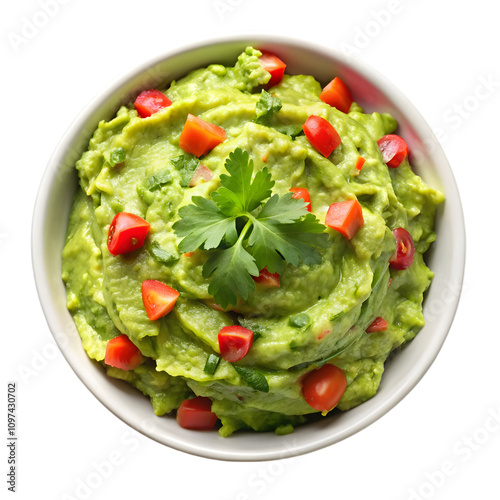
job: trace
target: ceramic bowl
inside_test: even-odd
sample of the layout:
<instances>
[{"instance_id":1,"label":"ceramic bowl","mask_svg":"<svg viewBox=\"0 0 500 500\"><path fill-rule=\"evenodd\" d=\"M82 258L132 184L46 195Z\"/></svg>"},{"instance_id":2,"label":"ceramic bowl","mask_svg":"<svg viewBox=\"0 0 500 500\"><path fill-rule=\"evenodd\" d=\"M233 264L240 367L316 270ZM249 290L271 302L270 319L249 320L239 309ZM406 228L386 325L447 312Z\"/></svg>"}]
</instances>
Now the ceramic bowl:
<instances>
[{"instance_id":1,"label":"ceramic bowl","mask_svg":"<svg viewBox=\"0 0 500 500\"><path fill-rule=\"evenodd\" d=\"M465 251L465 233L460 199L451 169L434 134L416 109L391 83L366 65L327 47L318 46L306 41L252 35L244 37L217 39L171 51L133 70L108 87L87 106L71 125L54 152L42 180L35 206L32 233L32 256L36 285L43 310L50 328L64 356L83 383L113 413L136 430L167 446L200 456L224 460L244 461L277 459L299 455L329 446L344 439L365 428L384 415L407 395L430 367L448 334L458 304L464 271ZM415 338L388 361L379 391L372 399L345 413L335 412L329 416L299 427L290 435L277 436L273 433L238 433L228 438L220 438L216 432L198 432L181 429L172 416L156 417L148 399L124 382L106 376L102 366L90 360L82 347L78 333L66 308L65 288L61 278L61 255L66 233L69 213L77 183L75 162L87 148L89 139L100 120L109 120L121 105L129 101L145 88L162 88L192 70L213 63L232 65L241 51L249 45L274 52L287 63L287 74L312 74L324 85L335 75L340 76L351 90L355 100L367 111L390 112L399 122L399 133L408 143L413 168L428 184L443 191L447 200L438 210L436 225L438 238L425 257L429 266L436 274L425 299L424 310L426 325Z\"/></svg>"}]
</instances>

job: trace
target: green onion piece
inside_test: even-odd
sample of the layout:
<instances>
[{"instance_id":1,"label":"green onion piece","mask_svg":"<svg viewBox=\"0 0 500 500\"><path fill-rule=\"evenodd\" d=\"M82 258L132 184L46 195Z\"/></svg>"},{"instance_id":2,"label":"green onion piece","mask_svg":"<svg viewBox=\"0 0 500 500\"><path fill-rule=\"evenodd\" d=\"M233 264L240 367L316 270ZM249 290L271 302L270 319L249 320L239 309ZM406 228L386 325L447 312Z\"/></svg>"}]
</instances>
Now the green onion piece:
<instances>
[{"instance_id":1,"label":"green onion piece","mask_svg":"<svg viewBox=\"0 0 500 500\"><path fill-rule=\"evenodd\" d=\"M263 392L269 392L269 385L265 376L259 371L243 367L233 365L237 372L240 377L251 387L256 390Z\"/></svg>"},{"instance_id":2,"label":"green onion piece","mask_svg":"<svg viewBox=\"0 0 500 500\"><path fill-rule=\"evenodd\" d=\"M156 261L162 264L170 265L179 260L179 256L171 253L163 248L155 241L153 241L150 246L150 250L152 255Z\"/></svg>"},{"instance_id":3,"label":"green onion piece","mask_svg":"<svg viewBox=\"0 0 500 500\"><path fill-rule=\"evenodd\" d=\"M304 313L300 313L290 316L289 321L289 325L296 328L302 328L310 324L310 318L308 314Z\"/></svg>"},{"instance_id":4,"label":"green onion piece","mask_svg":"<svg viewBox=\"0 0 500 500\"><path fill-rule=\"evenodd\" d=\"M121 163L125 160L125 151L123 147L120 147L115 149L110 153L109 160L110 166L113 167Z\"/></svg>"},{"instance_id":5,"label":"green onion piece","mask_svg":"<svg viewBox=\"0 0 500 500\"><path fill-rule=\"evenodd\" d=\"M211 353L208 357L203 371L209 375L214 375L215 372L218 366L220 361L220 357L218 355Z\"/></svg>"}]
</instances>

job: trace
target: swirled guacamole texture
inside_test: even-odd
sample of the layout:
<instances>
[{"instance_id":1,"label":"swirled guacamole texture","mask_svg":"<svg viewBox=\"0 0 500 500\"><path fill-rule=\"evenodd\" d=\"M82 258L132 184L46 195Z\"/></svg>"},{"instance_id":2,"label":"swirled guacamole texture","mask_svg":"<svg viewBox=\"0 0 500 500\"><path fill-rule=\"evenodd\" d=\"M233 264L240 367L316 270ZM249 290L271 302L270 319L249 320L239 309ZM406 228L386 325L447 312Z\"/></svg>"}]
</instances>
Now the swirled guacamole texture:
<instances>
[{"instance_id":1,"label":"swirled guacamole texture","mask_svg":"<svg viewBox=\"0 0 500 500\"><path fill-rule=\"evenodd\" d=\"M71 212L63 259L63 276L67 289L67 303L88 356L103 365L109 376L123 379L150 398L156 415L174 414L183 400L198 395L209 397L221 424L219 432L223 437L242 429L286 431L306 421L309 414L317 413L303 398L301 382L306 374L327 361L343 369L348 385L335 411L347 411L377 394L386 361L390 353L413 338L423 326L422 301L433 275L422 257L436 237L433 227L437 205L443 201L443 195L425 184L412 170L407 157L398 168L387 168L376 141L397 129L397 122L386 113L366 113L354 102L347 114L320 101L321 84L309 75L285 75L280 83L266 91L281 101L282 107L264 124L255 122L257 104L271 75L259 65L260 51L248 47L231 68L216 64L194 71L163 91L173 103L150 117L140 118L132 103L119 109L113 120L101 122L76 166L81 184ZM188 255L179 252L180 238L172 228L182 207L189 204L194 196L209 197L220 185L226 159L237 147L249 153L256 172L267 166L275 183L272 192L282 196L294 187L308 188L313 212L323 224L330 204L355 198L361 203L364 224L350 241L332 228L324 229L330 236L319 265L285 265L278 287L256 286L255 291L230 310L219 310L208 292L209 280L201 274L208 252L200 250ZM179 138L189 113L226 130L226 139L199 159L213 174L213 178L190 188L189 172L170 161L186 154L179 146ZM117 212L131 212L145 219L151 227L143 247L128 254L112 256L107 247L108 227ZM222 359L212 375L205 370L208 355L219 354L218 331L227 325L240 325L255 332L250 352L234 365ZM140 292L143 280L160 280L181 293L173 310L158 321L148 319ZM332 124L343 141L328 158L321 156L299 130L310 115L322 116ZM107 341L121 334L127 335L147 359L137 368L126 371L104 364ZM389 259L396 249L393 228L404 227L412 236L416 250L412 265L403 271L389 268ZM254 389L235 367L258 371L267 380L269 391ZM366 329L377 316L387 320L388 329L368 334ZM360 171L355 167L359 155L367 160ZM120 152L119 164L114 160L116 151Z\"/></svg>"}]
</instances>

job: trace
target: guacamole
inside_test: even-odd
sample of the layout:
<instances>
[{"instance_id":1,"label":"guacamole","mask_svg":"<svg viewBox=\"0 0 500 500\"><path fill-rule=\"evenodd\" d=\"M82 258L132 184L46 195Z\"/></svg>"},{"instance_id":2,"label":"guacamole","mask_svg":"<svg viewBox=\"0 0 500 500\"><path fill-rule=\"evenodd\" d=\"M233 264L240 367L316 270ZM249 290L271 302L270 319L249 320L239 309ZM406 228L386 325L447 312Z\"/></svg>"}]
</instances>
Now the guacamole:
<instances>
[{"instance_id":1,"label":"guacamole","mask_svg":"<svg viewBox=\"0 0 500 500\"><path fill-rule=\"evenodd\" d=\"M276 85L268 86L271 74L259 60L263 53L249 46L231 68L216 64L192 72L162 92L166 103L147 116L133 102L120 108L113 119L99 123L87 150L76 164L80 184L71 213L63 256L63 277L67 290L67 304L89 357L102 364L108 375L126 381L150 398L156 416L174 414L186 398L209 397L212 410L220 421L219 434L225 437L239 430L287 432L307 421L308 415L322 413L306 402L303 380L316 369L332 364L345 374L345 389L334 411L346 411L376 395L389 354L414 337L423 326L422 301L433 275L422 257L436 237L433 227L436 208L444 196L424 183L412 170L407 155L396 168L388 168L377 141L397 130L397 122L383 111L367 114L353 101L346 113L320 99L323 87L311 75L284 75ZM331 205L348 200L359 202L362 223L349 238L327 223L315 262L304 257L293 264L285 261L279 274L270 271L271 283L255 280L255 286L237 300L221 305L209 291L212 278L203 268L215 250L183 251L179 231L180 212L201 198L211 201L227 175L227 161L236 150L247 154L255 175L265 171L272 180L272 193L289 201L291 188L305 188L310 196L309 220L324 224ZM117 213L135 214L150 225L142 246L117 256L109 251L109 228ZM216 146L194 154L180 147L181 135L190 114L225 132ZM143 296L143 283L152 280L168 285L179 294L174 307L159 319L150 320ZM331 154L321 154L304 132L304 123L313 114L331 123L341 141ZM253 333L252 345L242 358L231 362L221 356L220 330L235 325ZM128 370L105 363L108 342L124 334L142 352L141 362ZM410 266L400 269L389 264L396 251L395 228L404 228L412 237L415 252ZM219 245L229 247L235 241L225 238ZM192 179L201 168L201 178Z\"/></svg>"}]
</instances>

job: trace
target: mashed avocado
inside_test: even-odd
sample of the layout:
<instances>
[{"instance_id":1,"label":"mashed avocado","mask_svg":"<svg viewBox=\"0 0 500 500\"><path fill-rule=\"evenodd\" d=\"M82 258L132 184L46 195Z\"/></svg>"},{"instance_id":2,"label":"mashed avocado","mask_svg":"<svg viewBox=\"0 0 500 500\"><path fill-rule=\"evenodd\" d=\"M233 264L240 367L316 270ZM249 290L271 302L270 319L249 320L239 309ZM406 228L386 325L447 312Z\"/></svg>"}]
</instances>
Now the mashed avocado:
<instances>
[{"instance_id":1,"label":"mashed avocado","mask_svg":"<svg viewBox=\"0 0 500 500\"><path fill-rule=\"evenodd\" d=\"M67 303L89 357L103 364L109 376L125 380L150 397L155 413L160 416L176 410L184 399L197 395L211 398L213 410L222 423L219 433L224 437L240 429L283 431L306 421L307 414L318 413L304 399L301 382L306 374L328 361L344 371L348 386L336 408L346 411L376 394L388 355L417 334L424 324L421 302L433 276L422 256L436 237L433 228L436 207L444 198L413 173L406 157L398 168L387 168L376 141L396 130L397 122L386 113L365 114L355 102L347 114L320 101L321 85L310 75L285 75L279 84L267 90L282 106L265 116L261 91L271 76L259 63L260 52L248 47L232 68L215 64L195 71L173 84L164 92L173 104L146 118L141 118L132 104L121 107L113 120L101 122L77 165L81 188L75 196L63 256L63 276L67 289ZM331 203L357 198L362 208L364 224L350 241L333 229L326 229L329 238L318 265L285 265L278 287L256 286L247 298L228 310L217 307L208 291L210 281L201 274L208 252L200 250L188 255L179 251L180 238L171 227L179 218L179 209L191 203L194 196L208 198L219 186L227 158L237 148L247 151L257 173L267 166L275 183L272 191L282 196L297 185L309 190L313 212L322 224ZM179 148L179 138L189 113L225 130L226 139L199 159L214 176L190 188L190 178L198 159ZM143 247L128 254L115 256L107 250L108 227L117 212L129 212L144 218L151 226ZM213 374L206 370L207 357L220 353L217 338L220 328L236 324L254 331L254 341L246 357L234 364L221 359ZM173 310L163 318L152 322L146 314L140 290L144 280L160 280L181 293ZM310 114L323 117L333 125L343 141L328 158L320 154L300 131ZM107 341L124 333L147 358L139 367L126 371L104 364ZM388 266L396 247L393 228L404 227L414 239L415 255L410 268L398 271ZM265 377L269 391L258 390L244 375L254 371ZM372 333L365 332L376 317L385 318L387 329ZM367 160L360 171L355 167L359 155Z\"/></svg>"}]
</instances>

